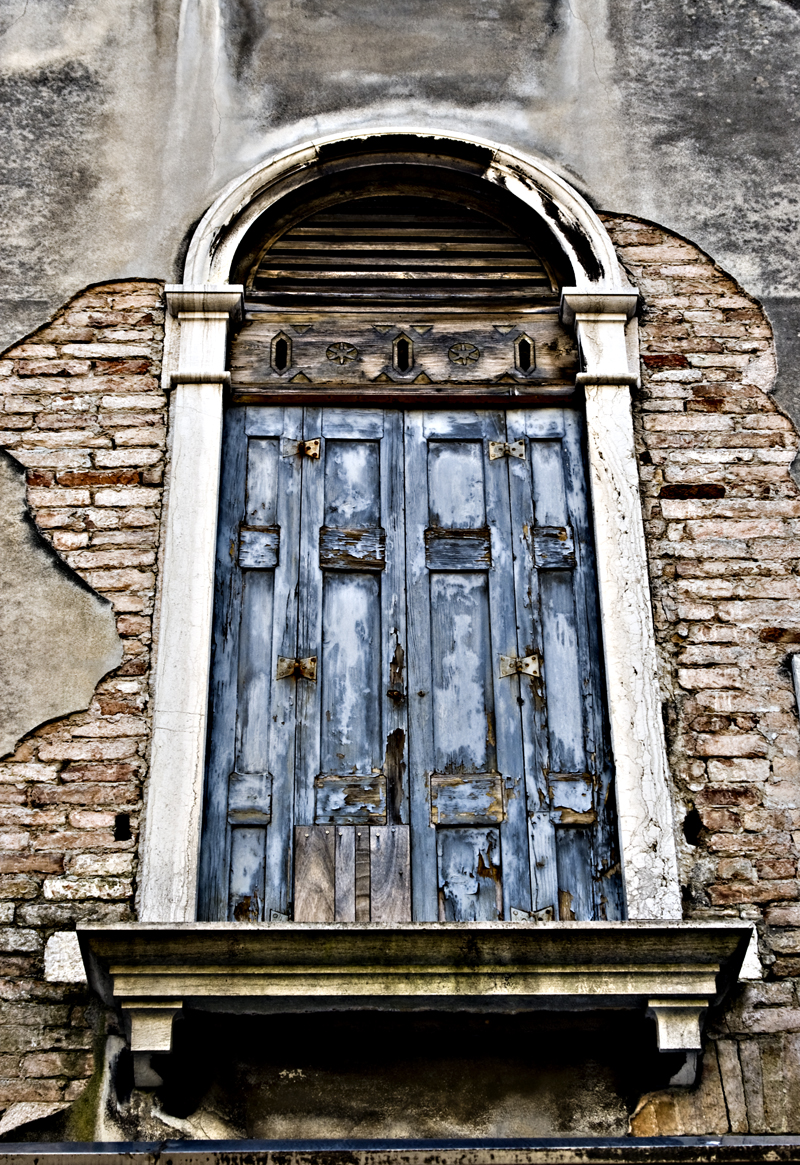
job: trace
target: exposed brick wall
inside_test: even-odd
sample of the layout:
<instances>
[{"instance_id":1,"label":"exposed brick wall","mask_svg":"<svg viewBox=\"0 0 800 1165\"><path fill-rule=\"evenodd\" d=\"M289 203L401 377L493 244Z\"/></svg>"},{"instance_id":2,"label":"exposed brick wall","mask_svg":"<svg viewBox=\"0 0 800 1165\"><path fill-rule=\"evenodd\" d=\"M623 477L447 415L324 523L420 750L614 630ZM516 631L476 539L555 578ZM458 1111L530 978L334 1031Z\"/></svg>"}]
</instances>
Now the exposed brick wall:
<instances>
[{"instance_id":1,"label":"exposed brick wall","mask_svg":"<svg viewBox=\"0 0 800 1165\"><path fill-rule=\"evenodd\" d=\"M640 329L643 385L634 406L676 814L687 833L681 856L687 918L743 917L758 923L765 981L744 988L722 1019L715 1018L698 1091L672 1090L643 1099L631 1128L638 1134L800 1131L800 1007L795 986L800 969L800 776L798 724L787 656L800 646L800 493L788 473L800 440L768 395L773 353L770 325L758 305L696 248L645 223L610 215L606 221L623 261L646 300ZM84 992L43 979L42 950L51 934L85 918L123 919L131 916L139 813L149 730L147 693L166 406L158 381L163 329L159 284L138 282L97 287L79 296L50 325L0 359L4 417L0 442L29 469L29 501L39 527L76 570L115 605L126 654L122 666L99 685L90 710L34 731L0 770L0 1108L26 1099L55 1104L76 1097L92 1064Z\"/></svg>"},{"instance_id":2,"label":"exposed brick wall","mask_svg":"<svg viewBox=\"0 0 800 1165\"><path fill-rule=\"evenodd\" d=\"M45 725L25 738L14 754L0 761L0 1109L22 1102L57 1103L76 1099L92 1071L92 1037L85 1015L88 998L84 989L44 980L43 951L51 934L87 919L122 920L132 917L137 839L149 728L148 705L151 629L165 444L166 403L159 380L163 332L162 286L156 282L133 281L99 286L80 294L49 324L0 359L0 443L27 468L29 503L40 530L78 573L113 603L124 648L123 664L100 682L89 710Z\"/></svg>"},{"instance_id":3,"label":"exposed brick wall","mask_svg":"<svg viewBox=\"0 0 800 1165\"><path fill-rule=\"evenodd\" d=\"M639 1134L800 1131L800 1039L800 1015L795 978L800 972L800 884L797 877L800 842L800 734L787 655L800 647L800 494L788 471L800 443L793 427L767 394L774 362L771 328L761 308L697 248L650 225L617 216L605 220L622 260L645 300L640 327L643 384L634 406L647 540L677 819L687 838L681 849L685 916L700 919L740 917L757 922L766 982L742 989L734 1007L711 1027L712 1039L699 1092L672 1091L645 1101L632 1127Z\"/></svg>"}]
</instances>

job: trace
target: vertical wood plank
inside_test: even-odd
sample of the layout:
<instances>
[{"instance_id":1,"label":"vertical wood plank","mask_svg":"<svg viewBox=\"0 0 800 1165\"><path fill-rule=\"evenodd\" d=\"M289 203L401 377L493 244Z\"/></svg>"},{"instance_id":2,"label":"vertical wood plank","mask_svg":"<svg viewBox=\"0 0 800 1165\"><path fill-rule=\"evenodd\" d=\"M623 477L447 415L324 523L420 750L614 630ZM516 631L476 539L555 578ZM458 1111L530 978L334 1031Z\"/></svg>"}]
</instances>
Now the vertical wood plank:
<instances>
[{"instance_id":1,"label":"vertical wood plank","mask_svg":"<svg viewBox=\"0 0 800 1165\"><path fill-rule=\"evenodd\" d=\"M427 449L424 428L425 413L411 409L405 415L404 441L406 474L406 562L408 617L409 737L409 783L412 844L412 916L414 921L434 921L438 919L436 838L435 830L431 828L428 777L433 768L433 743L430 596L429 578L425 554L424 531L428 524Z\"/></svg>"},{"instance_id":2,"label":"vertical wood plank","mask_svg":"<svg viewBox=\"0 0 800 1165\"><path fill-rule=\"evenodd\" d=\"M549 812L535 812L530 815L529 820L532 884L532 911L552 909L554 919L558 917L558 875L555 836L555 830Z\"/></svg>"},{"instance_id":3,"label":"vertical wood plank","mask_svg":"<svg viewBox=\"0 0 800 1165\"><path fill-rule=\"evenodd\" d=\"M268 714L273 676L271 668L272 654L274 571L268 570L243 571L243 579L238 674L237 769L245 773L268 771L271 720Z\"/></svg>"},{"instance_id":4,"label":"vertical wood plank","mask_svg":"<svg viewBox=\"0 0 800 1165\"><path fill-rule=\"evenodd\" d=\"M531 907L534 911L556 905L556 874L554 838L548 818L540 816L549 808L545 776L550 766L548 750L546 708L541 677L520 675L518 679L521 719L529 845ZM533 545L534 514L531 463L533 442L530 438L529 413L509 410L506 415L507 439L510 443L526 439L526 455L524 460L508 458L508 464L518 649L520 655L536 654L541 657L543 652L538 577L534 562ZM544 878L546 865L551 874L552 886Z\"/></svg>"},{"instance_id":5,"label":"vertical wood plank","mask_svg":"<svg viewBox=\"0 0 800 1165\"><path fill-rule=\"evenodd\" d=\"M573 576L579 645L579 663L583 687L583 702L586 754L597 783L595 802L598 816L592 850L596 918L615 920L625 918L613 766L607 743L609 739L602 664L597 579L584 447L585 432L581 417L572 410L565 410L565 431L562 444L567 508L574 535L576 566Z\"/></svg>"},{"instance_id":6,"label":"vertical wood plank","mask_svg":"<svg viewBox=\"0 0 800 1165\"><path fill-rule=\"evenodd\" d=\"M592 919L593 915L594 898L592 872L591 836L587 829L563 827L555 829L558 873L559 919L563 921Z\"/></svg>"},{"instance_id":7,"label":"vertical wood plank","mask_svg":"<svg viewBox=\"0 0 800 1165\"><path fill-rule=\"evenodd\" d=\"M235 768L237 681L242 575L229 548L236 545L238 527L244 510L247 448L244 407L227 409L224 421L216 561L210 698L211 714L198 891L198 917L201 921L228 919L229 892L230 846L227 816L228 776Z\"/></svg>"},{"instance_id":8,"label":"vertical wood plank","mask_svg":"<svg viewBox=\"0 0 800 1165\"><path fill-rule=\"evenodd\" d=\"M410 699L406 659L407 647L405 555L405 471L403 441L403 414L398 410L387 410L384 414L383 436L380 455L381 524L386 534L386 566L381 578L381 719L385 752L382 762L387 784L387 822L397 825L409 823L408 757L408 703Z\"/></svg>"},{"instance_id":9,"label":"vertical wood plank","mask_svg":"<svg viewBox=\"0 0 800 1165\"><path fill-rule=\"evenodd\" d=\"M294 833L294 920L302 922L333 922L335 917L335 835L333 827L315 826L296 826Z\"/></svg>"},{"instance_id":10,"label":"vertical wood plank","mask_svg":"<svg viewBox=\"0 0 800 1165\"><path fill-rule=\"evenodd\" d=\"M284 915L290 908L292 881L292 832L294 820L295 744L296 715L295 684L291 681L274 681L278 656L294 658L297 654L299 541L301 492L301 469L298 459L279 456L277 463L277 494L274 520L282 532L282 543L278 565L274 572L273 620L269 668L270 695L264 718L269 722L269 753L268 768L272 776L272 820L266 838L265 917L269 919L271 910ZM269 409L253 406L248 409L248 430L262 433L271 424L272 430L291 445L302 436L302 409Z\"/></svg>"},{"instance_id":11,"label":"vertical wood plank","mask_svg":"<svg viewBox=\"0 0 800 1165\"><path fill-rule=\"evenodd\" d=\"M371 922L406 922L411 920L410 851L410 831L408 826L387 825L382 827L370 827L370 885Z\"/></svg>"},{"instance_id":12,"label":"vertical wood plank","mask_svg":"<svg viewBox=\"0 0 800 1165\"><path fill-rule=\"evenodd\" d=\"M366 572L331 572L324 573L323 593L322 641L318 683L322 686L320 713L320 771L329 774L370 774L382 760L380 711L381 660L380 581L376 575Z\"/></svg>"},{"instance_id":13,"label":"vertical wood plank","mask_svg":"<svg viewBox=\"0 0 800 1165\"><path fill-rule=\"evenodd\" d=\"M510 920L512 907L527 909L531 898L531 879L526 806L525 760L522 744L522 681L520 676L500 678L497 663L500 654L522 654L517 628L513 536L510 506L510 463L518 459L505 457L492 462L488 456L488 441L507 440L506 414L486 412L483 449L485 467L487 520L492 533L492 568L488 575L490 610L493 714L495 725L497 768L503 776L506 798L506 818L501 826L503 911L501 916Z\"/></svg>"},{"instance_id":14,"label":"vertical wood plank","mask_svg":"<svg viewBox=\"0 0 800 1165\"><path fill-rule=\"evenodd\" d=\"M354 922L356 918L355 895L355 826L340 826L335 828L336 845L335 852L335 905L334 920L338 922Z\"/></svg>"},{"instance_id":15,"label":"vertical wood plank","mask_svg":"<svg viewBox=\"0 0 800 1165\"><path fill-rule=\"evenodd\" d=\"M355 827L355 922L370 922L370 839L368 827Z\"/></svg>"},{"instance_id":16,"label":"vertical wood plank","mask_svg":"<svg viewBox=\"0 0 800 1165\"><path fill-rule=\"evenodd\" d=\"M583 716L583 679L571 571L548 571L541 571L540 585L544 654L544 676L547 699L550 765L554 772L580 772L586 768Z\"/></svg>"},{"instance_id":17,"label":"vertical wood plank","mask_svg":"<svg viewBox=\"0 0 800 1165\"><path fill-rule=\"evenodd\" d=\"M297 705L297 725L295 803L296 820L314 821L314 781L320 770L320 727L322 686L325 681L320 655L322 643L323 581L318 559L319 549L318 538L324 515L324 472L326 453L326 439L321 437L319 458L301 457L302 487L302 513L298 586L299 600L297 656L318 656L317 682L298 679L289 682L294 686ZM320 439L322 428L322 409L308 407L304 411L303 440Z\"/></svg>"}]
</instances>

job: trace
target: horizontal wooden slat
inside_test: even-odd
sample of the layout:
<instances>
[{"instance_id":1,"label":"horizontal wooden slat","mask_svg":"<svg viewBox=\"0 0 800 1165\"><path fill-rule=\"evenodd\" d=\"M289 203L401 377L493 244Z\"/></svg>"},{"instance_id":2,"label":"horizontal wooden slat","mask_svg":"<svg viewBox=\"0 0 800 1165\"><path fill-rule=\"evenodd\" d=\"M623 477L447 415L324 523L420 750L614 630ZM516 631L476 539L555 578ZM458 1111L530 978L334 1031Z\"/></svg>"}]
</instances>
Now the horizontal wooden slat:
<instances>
[{"instance_id":1,"label":"horizontal wooden slat","mask_svg":"<svg viewBox=\"0 0 800 1165\"><path fill-rule=\"evenodd\" d=\"M360 824L381 824L386 822L386 777L382 774L372 774L368 776L342 776L322 774L315 780L315 819L317 824L355 825Z\"/></svg>"},{"instance_id":2,"label":"horizontal wooden slat","mask_svg":"<svg viewBox=\"0 0 800 1165\"><path fill-rule=\"evenodd\" d=\"M491 566L491 534L488 528L476 529L448 529L429 527L424 533L426 553L426 564L429 569L475 571L488 570Z\"/></svg>"},{"instance_id":3,"label":"horizontal wooden slat","mask_svg":"<svg viewBox=\"0 0 800 1165\"><path fill-rule=\"evenodd\" d=\"M385 566L385 532L382 528L366 529L353 529L322 526L319 532L319 563L321 569L332 570L383 570Z\"/></svg>"},{"instance_id":4,"label":"horizontal wooden slat","mask_svg":"<svg viewBox=\"0 0 800 1165\"><path fill-rule=\"evenodd\" d=\"M240 527L238 563L242 569L272 569L277 566L279 559L279 553L280 531L278 527Z\"/></svg>"},{"instance_id":5,"label":"horizontal wooden slat","mask_svg":"<svg viewBox=\"0 0 800 1165\"><path fill-rule=\"evenodd\" d=\"M310 292L316 304L387 302L420 296L427 302L444 302L468 293L487 303L519 294L527 299L544 297L556 302L556 294L544 266L528 240L485 214L441 199L395 196L351 200L312 216L289 228L262 254L248 281L248 296L287 306L304 301Z\"/></svg>"},{"instance_id":6,"label":"horizontal wooden slat","mask_svg":"<svg viewBox=\"0 0 800 1165\"><path fill-rule=\"evenodd\" d=\"M272 777L268 772L254 773L246 773L232 772L229 777L228 794L228 820L230 824L243 825L267 825L271 820Z\"/></svg>"},{"instance_id":7,"label":"horizontal wooden slat","mask_svg":"<svg viewBox=\"0 0 800 1165\"><path fill-rule=\"evenodd\" d=\"M433 774L430 779L431 805L431 824L436 825L489 825L501 823L505 817L503 800L502 779L500 773L482 773L467 775L449 775Z\"/></svg>"},{"instance_id":8,"label":"horizontal wooden slat","mask_svg":"<svg viewBox=\"0 0 800 1165\"><path fill-rule=\"evenodd\" d=\"M534 549L536 565L540 569L566 569L576 566L573 534L570 528L550 526L536 526L533 532Z\"/></svg>"}]
</instances>

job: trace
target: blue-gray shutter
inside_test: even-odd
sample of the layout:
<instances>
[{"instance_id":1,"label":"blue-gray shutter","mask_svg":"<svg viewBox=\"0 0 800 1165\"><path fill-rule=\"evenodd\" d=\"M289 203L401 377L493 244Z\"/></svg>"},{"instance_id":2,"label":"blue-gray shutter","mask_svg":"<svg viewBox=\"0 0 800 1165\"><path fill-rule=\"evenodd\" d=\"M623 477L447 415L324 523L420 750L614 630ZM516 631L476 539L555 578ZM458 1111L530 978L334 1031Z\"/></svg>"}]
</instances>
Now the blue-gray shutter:
<instances>
[{"instance_id":1,"label":"blue-gray shutter","mask_svg":"<svg viewBox=\"0 0 800 1165\"><path fill-rule=\"evenodd\" d=\"M308 921L466 920L621 917L611 773L604 740L596 598L578 414L566 409L437 412L248 406L231 408L226 417L219 527L209 760L201 867L201 917L250 920L289 916Z\"/></svg>"}]
</instances>

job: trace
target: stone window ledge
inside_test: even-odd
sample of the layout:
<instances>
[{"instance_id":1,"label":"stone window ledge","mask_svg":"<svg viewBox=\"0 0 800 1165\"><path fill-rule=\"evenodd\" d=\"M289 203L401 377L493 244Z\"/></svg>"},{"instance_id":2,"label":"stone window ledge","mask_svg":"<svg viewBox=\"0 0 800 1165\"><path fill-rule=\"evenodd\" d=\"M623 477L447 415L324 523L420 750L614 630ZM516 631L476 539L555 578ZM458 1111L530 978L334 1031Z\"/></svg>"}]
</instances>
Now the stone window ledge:
<instances>
[{"instance_id":1,"label":"stone window ledge","mask_svg":"<svg viewBox=\"0 0 800 1165\"><path fill-rule=\"evenodd\" d=\"M140 1077L145 1083L150 1053L170 1051L172 1019L183 1008L243 1013L364 1009L397 1010L421 1009L480 1011L558 1010L574 1012L602 1008L645 1009L655 1018L660 1051L687 1052L686 1078L674 1083L691 1083L701 1040L701 1020L708 1007L720 1003L737 978L753 928L749 924L672 922L553 923L296 924L146 923L83 926L77 930L89 981L106 1003L121 1008L131 1022L131 1047L141 1065Z\"/></svg>"}]
</instances>

